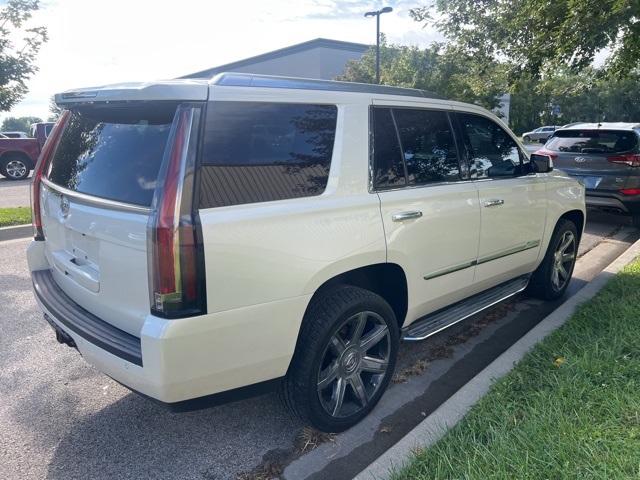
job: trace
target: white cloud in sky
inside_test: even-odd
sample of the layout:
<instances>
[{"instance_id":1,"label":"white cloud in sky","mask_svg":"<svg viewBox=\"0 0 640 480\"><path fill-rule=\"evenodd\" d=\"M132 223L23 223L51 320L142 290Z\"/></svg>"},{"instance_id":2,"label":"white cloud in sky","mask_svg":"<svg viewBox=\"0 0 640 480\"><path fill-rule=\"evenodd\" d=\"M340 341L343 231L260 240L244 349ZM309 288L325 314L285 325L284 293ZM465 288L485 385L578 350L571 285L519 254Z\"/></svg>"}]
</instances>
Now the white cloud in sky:
<instances>
[{"instance_id":1,"label":"white cloud in sky","mask_svg":"<svg viewBox=\"0 0 640 480\"><path fill-rule=\"evenodd\" d=\"M176 77L243 59L318 38L322 38L368 44L375 43L375 18L364 18L364 12L391 6L395 11L381 16L381 29L391 43L426 46L440 36L408 18L409 9L424 5L419 1L392 0L381 3L357 0L251 0L219 2L199 0L183 0L172 2L153 0L45 0L29 24L47 26L50 41L41 48L37 61L39 71L28 83L30 94L10 112L0 114L0 120L7 116L35 116L46 118L49 114L49 98L55 93L74 88L129 81L146 81Z\"/></svg>"}]
</instances>

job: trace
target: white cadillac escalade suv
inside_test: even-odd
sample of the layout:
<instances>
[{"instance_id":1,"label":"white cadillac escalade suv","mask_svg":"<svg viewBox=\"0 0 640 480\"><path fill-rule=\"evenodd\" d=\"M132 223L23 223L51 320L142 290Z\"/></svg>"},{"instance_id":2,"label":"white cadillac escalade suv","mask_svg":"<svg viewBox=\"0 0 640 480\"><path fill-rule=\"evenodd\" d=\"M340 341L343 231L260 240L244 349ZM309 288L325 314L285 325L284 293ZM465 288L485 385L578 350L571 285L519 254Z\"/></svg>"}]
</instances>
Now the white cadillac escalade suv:
<instances>
[{"instance_id":1,"label":"white cadillac escalade suv","mask_svg":"<svg viewBox=\"0 0 640 480\"><path fill-rule=\"evenodd\" d=\"M280 387L291 410L317 429L337 432L356 424L376 405L390 381L400 340L420 340L525 289L548 300L562 296L570 280L585 219L584 186L553 168L549 156L527 155L516 138L495 116L477 106L453 102L423 91L380 86L238 74L222 74L210 79L115 85L69 91L55 96L64 111L41 157L33 179L34 239L27 251L36 299L59 341L77 348L86 361L127 387L176 410L195 409Z\"/></svg>"}]
</instances>

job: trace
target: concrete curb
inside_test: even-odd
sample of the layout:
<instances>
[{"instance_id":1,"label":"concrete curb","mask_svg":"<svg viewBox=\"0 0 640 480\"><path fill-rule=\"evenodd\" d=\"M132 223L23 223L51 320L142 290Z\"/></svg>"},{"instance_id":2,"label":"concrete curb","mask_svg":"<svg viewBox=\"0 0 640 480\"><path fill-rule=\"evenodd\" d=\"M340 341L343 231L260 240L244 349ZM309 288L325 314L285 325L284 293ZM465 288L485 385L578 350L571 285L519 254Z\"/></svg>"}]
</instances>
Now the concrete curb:
<instances>
[{"instance_id":1,"label":"concrete curb","mask_svg":"<svg viewBox=\"0 0 640 480\"><path fill-rule=\"evenodd\" d=\"M0 228L0 242L9 240L13 240L21 238L27 238L31 236L33 231L30 223L26 225L21 225L17 226L5 227Z\"/></svg>"},{"instance_id":2,"label":"concrete curb","mask_svg":"<svg viewBox=\"0 0 640 480\"><path fill-rule=\"evenodd\" d=\"M377 460L371 464L356 476L354 480L388 479L392 471L399 469L409 462L414 451L421 448L427 448L443 436L447 430L457 424L477 401L487 393L492 382L509 372L534 346L566 321L573 313L577 306L594 297L608 281L640 254L640 241L638 241L620 256L583 288L547 317L469 382Z\"/></svg>"}]
</instances>

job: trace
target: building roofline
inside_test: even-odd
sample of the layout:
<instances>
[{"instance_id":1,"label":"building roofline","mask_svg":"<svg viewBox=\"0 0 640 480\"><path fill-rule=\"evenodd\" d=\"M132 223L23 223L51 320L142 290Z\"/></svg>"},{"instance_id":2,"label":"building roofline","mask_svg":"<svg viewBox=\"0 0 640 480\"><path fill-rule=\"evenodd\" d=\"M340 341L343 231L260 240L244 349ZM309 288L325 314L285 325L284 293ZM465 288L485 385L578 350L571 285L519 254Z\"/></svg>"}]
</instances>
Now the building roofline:
<instances>
[{"instance_id":1,"label":"building roofline","mask_svg":"<svg viewBox=\"0 0 640 480\"><path fill-rule=\"evenodd\" d=\"M330 48L336 50L342 50L353 51L363 53L369 48L370 45L320 38L287 47L234 62L214 67L180 77L178 77L183 79L192 78L211 78L217 73L225 72L279 58L321 47Z\"/></svg>"}]
</instances>

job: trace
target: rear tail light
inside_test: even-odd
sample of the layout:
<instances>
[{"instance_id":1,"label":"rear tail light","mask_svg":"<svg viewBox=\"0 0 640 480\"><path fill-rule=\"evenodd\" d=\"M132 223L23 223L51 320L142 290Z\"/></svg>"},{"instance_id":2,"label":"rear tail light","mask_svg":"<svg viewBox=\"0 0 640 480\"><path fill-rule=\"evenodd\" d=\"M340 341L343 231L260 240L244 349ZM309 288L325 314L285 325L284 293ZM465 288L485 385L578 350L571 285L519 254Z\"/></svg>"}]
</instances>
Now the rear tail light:
<instances>
[{"instance_id":1,"label":"rear tail light","mask_svg":"<svg viewBox=\"0 0 640 480\"><path fill-rule=\"evenodd\" d=\"M37 163L32 177L31 188L32 223L34 235L34 240L39 241L44 240L41 217L40 194L41 181L51 161L53 154L70 115L70 111L65 111L45 142Z\"/></svg>"},{"instance_id":2,"label":"rear tail light","mask_svg":"<svg viewBox=\"0 0 640 480\"><path fill-rule=\"evenodd\" d=\"M149 278L151 311L156 315L168 318L176 318L206 313L206 304L204 255L199 217L194 205L194 190L195 162L197 146L197 135L201 109L197 106L183 106L178 109L172 132L169 137L169 148L160 171L152 205L147 229Z\"/></svg>"},{"instance_id":3,"label":"rear tail light","mask_svg":"<svg viewBox=\"0 0 640 480\"><path fill-rule=\"evenodd\" d=\"M553 153L549 151L544 149L540 149L533 153L550 156L552 160L558 157L558 155Z\"/></svg>"},{"instance_id":4,"label":"rear tail light","mask_svg":"<svg viewBox=\"0 0 640 480\"><path fill-rule=\"evenodd\" d=\"M620 192L620 193L624 195L640 195L640 189L623 189L618 191Z\"/></svg>"},{"instance_id":5,"label":"rear tail light","mask_svg":"<svg viewBox=\"0 0 640 480\"><path fill-rule=\"evenodd\" d=\"M640 155L636 154L637 155L619 155L607 157L607 161L614 163L620 163L628 165L632 167L636 167L640 166Z\"/></svg>"}]
</instances>

